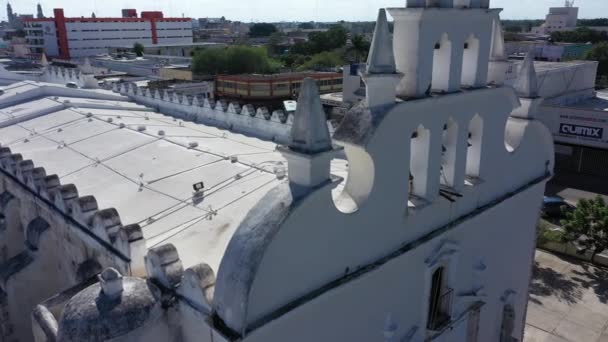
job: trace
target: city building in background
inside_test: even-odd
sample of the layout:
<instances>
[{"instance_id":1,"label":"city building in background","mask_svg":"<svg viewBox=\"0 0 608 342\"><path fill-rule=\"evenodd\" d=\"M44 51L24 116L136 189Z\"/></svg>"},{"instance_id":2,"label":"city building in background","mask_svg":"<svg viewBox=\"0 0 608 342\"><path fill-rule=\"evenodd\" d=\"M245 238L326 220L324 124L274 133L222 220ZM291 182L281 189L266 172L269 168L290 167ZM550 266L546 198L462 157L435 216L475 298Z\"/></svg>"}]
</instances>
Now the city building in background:
<instances>
[{"instance_id":1,"label":"city building in background","mask_svg":"<svg viewBox=\"0 0 608 342\"><path fill-rule=\"evenodd\" d=\"M54 18L33 18L25 20L25 28L27 40L32 53L37 54L45 53L51 57L58 57L65 60L108 53L108 48L112 46L126 46L140 43L145 45L162 44L191 44L193 40L191 18L165 18L162 12L142 12L138 18L136 10L123 10L124 17L110 18L66 18L63 9L54 9Z\"/></svg>"},{"instance_id":2,"label":"city building in background","mask_svg":"<svg viewBox=\"0 0 608 342\"><path fill-rule=\"evenodd\" d=\"M323 72L300 72L296 73L286 73L271 75L217 75L215 84L216 97L225 98L248 103L263 103L271 107L275 104L279 104L286 100L293 99L298 96L302 82L306 78L312 78L316 80L322 94L337 92L342 90L343 75L341 73Z\"/></svg>"},{"instance_id":3,"label":"city building in background","mask_svg":"<svg viewBox=\"0 0 608 342\"><path fill-rule=\"evenodd\" d=\"M222 43L200 42L195 43L189 42L191 43L147 44L142 44L144 48L144 55L164 56L183 57L191 57L196 51L209 48L220 48L228 46ZM133 53L133 44L118 44L116 45L110 46L108 52L111 54L116 54Z\"/></svg>"},{"instance_id":4,"label":"city building in background","mask_svg":"<svg viewBox=\"0 0 608 342\"><path fill-rule=\"evenodd\" d=\"M555 62L568 61L579 59L584 59L586 53L592 49L593 45L589 43L557 43L544 40L532 40L528 41L511 41L505 43L505 50L507 55L511 58L517 58L522 59L526 56L528 52L532 52L535 60Z\"/></svg>"},{"instance_id":5,"label":"city building in background","mask_svg":"<svg viewBox=\"0 0 608 342\"><path fill-rule=\"evenodd\" d=\"M34 14L19 14L14 12L11 4L7 1L7 18L9 27L15 30L20 30L24 28L24 21L34 18ZM40 4L38 4L38 15L42 15L42 8Z\"/></svg>"},{"instance_id":6,"label":"city building in background","mask_svg":"<svg viewBox=\"0 0 608 342\"><path fill-rule=\"evenodd\" d=\"M565 0L565 3L563 7L551 7L545 21L541 26L532 28L531 32L536 35L541 36L549 35L553 32L566 31L576 29L577 25L579 9L578 7L574 7L574 0Z\"/></svg>"}]
</instances>

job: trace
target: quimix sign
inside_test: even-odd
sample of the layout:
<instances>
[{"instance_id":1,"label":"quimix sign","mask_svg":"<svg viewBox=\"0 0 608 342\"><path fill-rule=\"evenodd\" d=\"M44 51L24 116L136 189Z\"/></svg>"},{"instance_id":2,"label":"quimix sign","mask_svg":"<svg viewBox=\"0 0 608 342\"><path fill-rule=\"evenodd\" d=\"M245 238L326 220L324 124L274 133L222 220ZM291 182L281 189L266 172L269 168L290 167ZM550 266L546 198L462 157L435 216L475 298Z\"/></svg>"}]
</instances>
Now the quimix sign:
<instances>
[{"instance_id":1,"label":"quimix sign","mask_svg":"<svg viewBox=\"0 0 608 342\"><path fill-rule=\"evenodd\" d=\"M603 128L584 126L572 124L561 123L559 130L560 134L580 137L584 138L597 139L602 139L603 135Z\"/></svg>"}]
</instances>

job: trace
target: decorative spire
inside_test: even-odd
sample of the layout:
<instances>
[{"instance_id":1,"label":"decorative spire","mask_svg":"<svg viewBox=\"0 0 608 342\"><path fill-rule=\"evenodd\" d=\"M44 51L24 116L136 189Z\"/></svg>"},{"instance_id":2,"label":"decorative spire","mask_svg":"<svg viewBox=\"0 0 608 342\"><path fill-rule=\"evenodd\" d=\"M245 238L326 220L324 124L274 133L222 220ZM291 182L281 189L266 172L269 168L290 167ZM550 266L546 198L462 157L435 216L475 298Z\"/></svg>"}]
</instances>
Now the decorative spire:
<instances>
[{"instance_id":1,"label":"decorative spire","mask_svg":"<svg viewBox=\"0 0 608 342\"><path fill-rule=\"evenodd\" d=\"M520 97L529 98L533 98L538 97L538 82L534 64L533 52L529 51L522 65L516 82L514 87L517 93Z\"/></svg>"},{"instance_id":2,"label":"decorative spire","mask_svg":"<svg viewBox=\"0 0 608 342\"><path fill-rule=\"evenodd\" d=\"M38 3L37 6L37 17L38 19L42 19L46 17L44 15L43 12L42 7L40 3Z\"/></svg>"},{"instance_id":3,"label":"decorative spire","mask_svg":"<svg viewBox=\"0 0 608 342\"><path fill-rule=\"evenodd\" d=\"M390 33L385 9L380 9L372 42L367 63L367 68L366 72L362 74L362 78L366 85L366 101L369 108L374 108L394 104L396 100L396 88L403 75L397 72L392 37Z\"/></svg>"},{"instance_id":4,"label":"decorative spire","mask_svg":"<svg viewBox=\"0 0 608 342\"><path fill-rule=\"evenodd\" d=\"M396 73L396 66L392 38L390 32L385 9L380 9L377 20L374 36L372 41L367 63L368 64L367 71L370 74L392 74Z\"/></svg>"},{"instance_id":5,"label":"decorative spire","mask_svg":"<svg viewBox=\"0 0 608 342\"><path fill-rule=\"evenodd\" d=\"M491 60L506 60L507 58L505 54L505 45L503 32L502 25L499 18L497 14L494 21L493 26L493 35L492 39L491 52L490 56Z\"/></svg>"},{"instance_id":6,"label":"decorative spire","mask_svg":"<svg viewBox=\"0 0 608 342\"><path fill-rule=\"evenodd\" d=\"M49 63L45 53L42 53L41 60L40 62L41 66L45 68L49 66Z\"/></svg>"},{"instance_id":7,"label":"decorative spire","mask_svg":"<svg viewBox=\"0 0 608 342\"><path fill-rule=\"evenodd\" d=\"M303 81L300 93L294 121L291 132L291 141L288 147L294 151L305 154L316 154L328 151L332 149L332 142L327 125L327 121L326 116L320 101L320 97L317 86L314 80L310 78L307 78Z\"/></svg>"},{"instance_id":8,"label":"decorative spire","mask_svg":"<svg viewBox=\"0 0 608 342\"><path fill-rule=\"evenodd\" d=\"M337 149L334 149L327 125L326 117L321 104L318 89L314 79L306 78L302 83L300 94L291 132L291 141L287 147L279 147L279 150L287 160L289 170L288 174L291 191L295 198L306 196L311 190L326 183L330 182L330 165Z\"/></svg>"},{"instance_id":9,"label":"decorative spire","mask_svg":"<svg viewBox=\"0 0 608 342\"><path fill-rule=\"evenodd\" d=\"M93 70L90 60L88 57L85 57L83 64L80 68L83 74L92 74L94 73Z\"/></svg>"}]
</instances>

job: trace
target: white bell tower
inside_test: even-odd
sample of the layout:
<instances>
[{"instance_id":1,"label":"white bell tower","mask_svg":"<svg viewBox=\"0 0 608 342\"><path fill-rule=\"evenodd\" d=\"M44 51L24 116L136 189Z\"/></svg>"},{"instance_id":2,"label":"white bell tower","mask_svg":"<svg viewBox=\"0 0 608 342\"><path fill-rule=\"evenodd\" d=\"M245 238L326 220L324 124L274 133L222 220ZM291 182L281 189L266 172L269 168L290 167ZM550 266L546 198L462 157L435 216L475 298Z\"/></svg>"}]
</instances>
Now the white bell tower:
<instances>
[{"instance_id":1,"label":"white bell tower","mask_svg":"<svg viewBox=\"0 0 608 342\"><path fill-rule=\"evenodd\" d=\"M393 8L387 9L395 21L394 46L397 70L404 75L397 89L397 95L404 99L424 97L432 92L447 93L458 91L462 88L481 87L487 85L488 65L493 36L494 12L489 10L489 0L407 0L407 8Z\"/></svg>"}]
</instances>

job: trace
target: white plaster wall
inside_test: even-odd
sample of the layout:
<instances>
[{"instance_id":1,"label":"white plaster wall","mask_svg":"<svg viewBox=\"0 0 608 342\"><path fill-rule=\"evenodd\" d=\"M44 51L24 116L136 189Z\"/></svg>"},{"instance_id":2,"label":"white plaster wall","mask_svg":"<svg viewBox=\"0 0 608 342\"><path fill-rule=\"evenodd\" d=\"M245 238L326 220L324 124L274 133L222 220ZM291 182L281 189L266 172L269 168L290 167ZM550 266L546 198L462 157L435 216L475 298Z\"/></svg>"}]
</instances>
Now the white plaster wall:
<instances>
[{"instance_id":1,"label":"white plaster wall","mask_svg":"<svg viewBox=\"0 0 608 342\"><path fill-rule=\"evenodd\" d=\"M395 106L386 116L368 140L342 142L368 152L374 164L371 191L353 214L342 214L333 203L329 186L318 190L296 206L283 223L264 254L248 294L245 325L253 324L293 301L363 266L371 263L398 249L405 243L415 241L433 230L450 223L530 183L547 177L553 165L552 139L547 129L540 122L509 118L511 111L519 104L511 88L497 88L408 102ZM476 112L483 120L483 133L470 149L459 149L457 153L457 168L462 169L468 164L477 164L478 177L462 189L462 197L452 203L438 196L440 177L442 127L451 117L462 127L467 127ZM421 125L430 130L431 134L426 176L427 198L423 201L409 198L410 135ZM524 227L529 232L535 228L537 216L527 215ZM520 265L519 273L524 272L527 265ZM338 139L347 139L337 130ZM529 247L521 252L531 255Z\"/></svg>"},{"instance_id":2,"label":"white plaster wall","mask_svg":"<svg viewBox=\"0 0 608 342\"><path fill-rule=\"evenodd\" d=\"M395 340L401 340L412 328L419 327L411 342L425 341L430 278L432 271L425 262L444 239L458 248L458 252L449 258L450 272L449 286L455 290L453 315L457 316L474 301L479 300L486 302L481 311L480 331L478 341L498 341L504 302L500 298L509 290L515 290L514 302L517 309L515 331L522 332L526 307L529 278L532 266L535 235L535 222L540 208L544 187L542 182L487 211L455 227L447 233L427 242L370 272L307 302L247 336L243 341L250 342L275 341L381 341L387 315L391 313L398 328ZM461 297L457 295L471 291L478 283L483 285L486 296L475 298ZM285 280L293 274L276 274L274 288L289 286ZM389 227L382 224L365 227L379 235ZM447 333L443 340L454 342L463 340ZM488 268L480 273L474 269L482 261ZM517 333L513 337L521 340L522 336ZM319 249L328 247L319 245Z\"/></svg>"},{"instance_id":3,"label":"white plaster wall","mask_svg":"<svg viewBox=\"0 0 608 342\"><path fill-rule=\"evenodd\" d=\"M17 198L13 198L4 208L0 208L0 212L5 215L5 230L0 233L0 264L2 264L23 250L25 241L24 229L22 225L20 216L21 210L20 200Z\"/></svg>"},{"instance_id":4,"label":"white plaster wall","mask_svg":"<svg viewBox=\"0 0 608 342\"><path fill-rule=\"evenodd\" d=\"M35 198L20 185L0 174L0 180L4 184L4 188L20 200L19 212L10 212L10 222L23 227L13 226L7 228L18 233L20 229L23 235L29 223L38 217L42 218L51 226L40 236L40 244L37 250L31 252L34 261L19 272L11 276L6 283L1 284L7 293L8 301L9 322L13 325L14 333L13 337L22 342L33 341L31 317L31 313L36 305L56 294L75 285L84 280L77 277L78 267L85 261L91 259L96 260L102 268L109 267L115 267L125 274L129 274L129 264L99 245L99 243L77 228L68 223L65 216L47 206L42 204L40 199ZM24 238L16 239L7 242L13 244L16 250L25 251Z\"/></svg>"},{"instance_id":5,"label":"white plaster wall","mask_svg":"<svg viewBox=\"0 0 608 342\"><path fill-rule=\"evenodd\" d=\"M237 132L247 134L264 139L272 140L278 143L285 144L289 142L292 116L291 115L286 123L282 123L278 117L278 113L272 113L272 118L268 120L258 113L254 118L243 110L222 110L218 103L214 109L210 103L206 101L197 105L177 103L154 98L143 95L129 95L136 102L153 108L157 108L162 113L186 120L209 124L213 126L224 128Z\"/></svg>"},{"instance_id":6,"label":"white plaster wall","mask_svg":"<svg viewBox=\"0 0 608 342\"><path fill-rule=\"evenodd\" d=\"M410 9L398 8L390 8L389 12L395 20L394 47L397 67L405 76L398 89L399 94L406 97L419 97L425 94L429 86L433 82L433 90L453 92L460 89L462 79L464 46L471 36L479 40L478 66L474 75L470 75L464 80L475 80L466 85L479 86L485 85L487 78L490 46L492 39L493 14L485 10L477 9L466 10L442 8L429 8L414 12ZM435 48L436 43L441 42L445 37L449 42L451 52L447 58L449 65L443 65L442 69L434 68L434 55L438 58ZM445 59L440 58L439 63L448 63ZM437 84L440 79L442 83Z\"/></svg>"},{"instance_id":7,"label":"white plaster wall","mask_svg":"<svg viewBox=\"0 0 608 342\"><path fill-rule=\"evenodd\" d=\"M571 94L575 94L582 91L593 90L595 86L595 81L597 72L598 64L593 62L583 62L557 69L537 70L539 90L539 96L550 100L554 98L566 97ZM509 85L514 84L515 79L505 82Z\"/></svg>"},{"instance_id":8,"label":"white plaster wall","mask_svg":"<svg viewBox=\"0 0 608 342\"><path fill-rule=\"evenodd\" d=\"M212 342L211 336L212 334L212 329L209 325L210 317L201 313L201 312L194 309L182 300L179 304L179 320L183 342Z\"/></svg>"}]
</instances>

